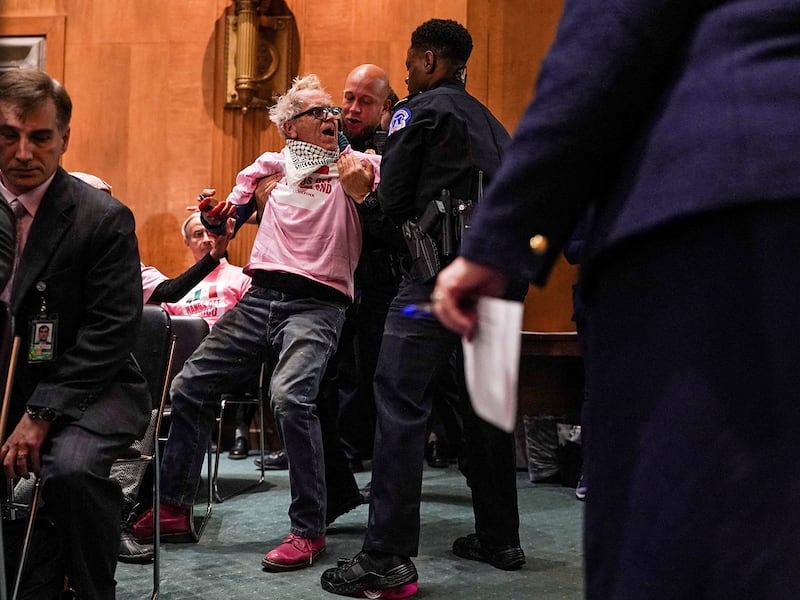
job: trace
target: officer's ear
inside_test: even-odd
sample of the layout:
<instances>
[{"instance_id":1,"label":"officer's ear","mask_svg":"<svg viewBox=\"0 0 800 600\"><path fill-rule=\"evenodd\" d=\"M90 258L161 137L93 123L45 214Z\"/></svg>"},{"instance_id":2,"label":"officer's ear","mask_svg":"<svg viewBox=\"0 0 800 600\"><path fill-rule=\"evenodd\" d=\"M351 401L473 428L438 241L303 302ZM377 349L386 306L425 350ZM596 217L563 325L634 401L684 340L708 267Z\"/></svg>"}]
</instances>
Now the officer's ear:
<instances>
[{"instance_id":1,"label":"officer's ear","mask_svg":"<svg viewBox=\"0 0 800 600\"><path fill-rule=\"evenodd\" d=\"M423 62L423 66L427 74L433 73L436 69L437 59L435 53L431 50L426 50L424 54Z\"/></svg>"}]
</instances>

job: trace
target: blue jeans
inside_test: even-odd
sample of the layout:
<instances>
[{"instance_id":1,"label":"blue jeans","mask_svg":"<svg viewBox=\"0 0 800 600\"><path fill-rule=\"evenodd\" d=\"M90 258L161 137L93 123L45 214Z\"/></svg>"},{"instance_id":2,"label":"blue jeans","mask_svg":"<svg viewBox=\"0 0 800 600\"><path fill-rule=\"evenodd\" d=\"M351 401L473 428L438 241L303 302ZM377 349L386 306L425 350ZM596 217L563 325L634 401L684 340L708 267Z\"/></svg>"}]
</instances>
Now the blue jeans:
<instances>
[{"instance_id":1,"label":"blue jeans","mask_svg":"<svg viewBox=\"0 0 800 600\"><path fill-rule=\"evenodd\" d=\"M185 365L171 386L171 425L162 465L162 499L169 503L187 507L194 504L204 457L221 395L252 374L264 358L275 365L269 384L271 404L281 431L288 459L292 500L289 510L292 532L303 537L316 537L325 533L326 493L322 438L316 403L320 383L328 360L335 350L345 316L346 304L307 298L296 298L267 288L253 287L234 308L225 313Z\"/></svg>"}]
</instances>

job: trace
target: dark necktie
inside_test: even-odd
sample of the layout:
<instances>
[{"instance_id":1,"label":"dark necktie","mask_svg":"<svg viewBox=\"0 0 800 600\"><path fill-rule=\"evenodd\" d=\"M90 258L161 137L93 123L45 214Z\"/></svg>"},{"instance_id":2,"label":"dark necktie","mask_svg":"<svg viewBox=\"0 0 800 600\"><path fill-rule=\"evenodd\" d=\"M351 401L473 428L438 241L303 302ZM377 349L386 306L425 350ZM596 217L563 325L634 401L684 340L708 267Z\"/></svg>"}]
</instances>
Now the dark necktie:
<instances>
[{"instance_id":1,"label":"dark necktie","mask_svg":"<svg viewBox=\"0 0 800 600\"><path fill-rule=\"evenodd\" d=\"M9 204L15 216L16 228L16 248L13 265L12 274L5 289L2 294L1 298L7 302L10 300L11 292L16 276L23 246L22 241L23 234L22 219L27 214L27 210L21 203L17 197L9 203Z\"/></svg>"}]
</instances>

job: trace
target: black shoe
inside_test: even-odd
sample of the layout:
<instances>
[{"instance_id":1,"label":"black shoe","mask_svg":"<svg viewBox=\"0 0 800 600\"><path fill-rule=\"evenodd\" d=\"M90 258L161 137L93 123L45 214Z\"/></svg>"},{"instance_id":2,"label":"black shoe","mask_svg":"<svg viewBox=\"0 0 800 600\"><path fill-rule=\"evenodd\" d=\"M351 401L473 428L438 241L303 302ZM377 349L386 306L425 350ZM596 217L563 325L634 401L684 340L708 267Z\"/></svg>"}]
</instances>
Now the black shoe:
<instances>
[{"instance_id":1,"label":"black shoe","mask_svg":"<svg viewBox=\"0 0 800 600\"><path fill-rule=\"evenodd\" d=\"M283 470L288 469L288 459L285 453L285 450L281 450L265 454L264 469L269 470ZM261 457L256 457L254 461L255 466L259 469L261 468Z\"/></svg>"},{"instance_id":2,"label":"black shoe","mask_svg":"<svg viewBox=\"0 0 800 600\"><path fill-rule=\"evenodd\" d=\"M485 562L501 570L515 570L520 568L525 562L524 554L520 546L511 545L488 547L484 547L475 533L456 539L452 548L453 553L462 558L478 561Z\"/></svg>"},{"instance_id":3,"label":"black shoe","mask_svg":"<svg viewBox=\"0 0 800 600\"><path fill-rule=\"evenodd\" d=\"M135 540L131 531L127 528L123 528L121 536L118 561L131 564L145 564L151 562L154 557L154 552L152 546L141 544Z\"/></svg>"},{"instance_id":4,"label":"black shoe","mask_svg":"<svg viewBox=\"0 0 800 600\"><path fill-rule=\"evenodd\" d=\"M443 444L437 440L434 440L427 443L426 448L426 459L430 467L435 468L447 468L450 464Z\"/></svg>"},{"instance_id":5,"label":"black shoe","mask_svg":"<svg viewBox=\"0 0 800 600\"><path fill-rule=\"evenodd\" d=\"M363 495L360 493L342 502L337 502L334 506L329 502L326 515L326 526L330 525L338 518L365 503Z\"/></svg>"},{"instance_id":6,"label":"black shoe","mask_svg":"<svg viewBox=\"0 0 800 600\"><path fill-rule=\"evenodd\" d=\"M228 459L240 460L247 457L250 449L248 439L244 436L236 436L234 445L228 453Z\"/></svg>"},{"instance_id":7,"label":"black shoe","mask_svg":"<svg viewBox=\"0 0 800 600\"><path fill-rule=\"evenodd\" d=\"M394 593L391 597L400 598L412 595L417 591L418 574L414 565L409 558L396 555L362 551L351 560L340 560L337 568L327 569L321 576L322 589L336 594L363 597L366 591L370 592L369 598L381 598L380 590L387 590L391 588L402 588L408 593Z\"/></svg>"},{"instance_id":8,"label":"black shoe","mask_svg":"<svg viewBox=\"0 0 800 600\"><path fill-rule=\"evenodd\" d=\"M348 458L348 464L349 468L352 473L357 473L365 471L364 465L362 460L358 458Z\"/></svg>"},{"instance_id":9,"label":"black shoe","mask_svg":"<svg viewBox=\"0 0 800 600\"><path fill-rule=\"evenodd\" d=\"M360 492L363 499L363 504L369 504L371 500L371 480L365 486L360 489Z\"/></svg>"}]
</instances>

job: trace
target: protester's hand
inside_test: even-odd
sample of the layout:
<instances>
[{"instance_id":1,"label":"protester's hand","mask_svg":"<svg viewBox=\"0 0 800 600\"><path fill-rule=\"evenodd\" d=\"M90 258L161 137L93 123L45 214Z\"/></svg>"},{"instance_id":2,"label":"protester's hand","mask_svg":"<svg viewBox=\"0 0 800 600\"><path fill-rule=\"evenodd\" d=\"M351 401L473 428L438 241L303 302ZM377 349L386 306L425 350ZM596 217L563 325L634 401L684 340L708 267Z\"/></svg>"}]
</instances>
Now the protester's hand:
<instances>
[{"instance_id":1,"label":"protester's hand","mask_svg":"<svg viewBox=\"0 0 800 600\"><path fill-rule=\"evenodd\" d=\"M255 216L256 222L260 223L265 207L270 195L277 185L281 178L281 174L277 173L260 179L257 184L254 192L254 196L256 201L256 209Z\"/></svg>"},{"instance_id":2,"label":"protester's hand","mask_svg":"<svg viewBox=\"0 0 800 600\"><path fill-rule=\"evenodd\" d=\"M210 233L214 240L214 246L210 252L210 255L218 261L223 258L227 250L228 244L234 233L236 223L235 219L229 218L226 223L225 231L223 234L215 235Z\"/></svg>"},{"instance_id":3,"label":"protester's hand","mask_svg":"<svg viewBox=\"0 0 800 600\"><path fill-rule=\"evenodd\" d=\"M219 201L215 196L216 190L212 188L206 188L198 195L198 209L202 212L205 219L209 225L217 226L235 214L235 206L226 201Z\"/></svg>"},{"instance_id":4,"label":"protester's hand","mask_svg":"<svg viewBox=\"0 0 800 600\"><path fill-rule=\"evenodd\" d=\"M21 477L27 480L32 472L38 476L41 472L41 447L50 431L51 423L47 421L31 419L26 413L22 418L12 433L0 449L0 461L2 461L3 469L7 477L12 478Z\"/></svg>"},{"instance_id":5,"label":"protester's hand","mask_svg":"<svg viewBox=\"0 0 800 600\"><path fill-rule=\"evenodd\" d=\"M498 271L460 257L439 273L431 298L434 314L446 327L472 340L477 322L476 304L479 296L502 296L508 285L508 279Z\"/></svg>"},{"instance_id":6,"label":"protester's hand","mask_svg":"<svg viewBox=\"0 0 800 600\"><path fill-rule=\"evenodd\" d=\"M197 210L206 213L219 203L216 197L215 198L216 189L212 188L204 188L198 196Z\"/></svg>"},{"instance_id":7,"label":"protester's hand","mask_svg":"<svg viewBox=\"0 0 800 600\"><path fill-rule=\"evenodd\" d=\"M364 160L364 162L353 154L346 154L339 157L337 164L341 186L346 194L357 203L361 203L366 195L373 190L373 186L375 177L374 168L371 162Z\"/></svg>"}]
</instances>

